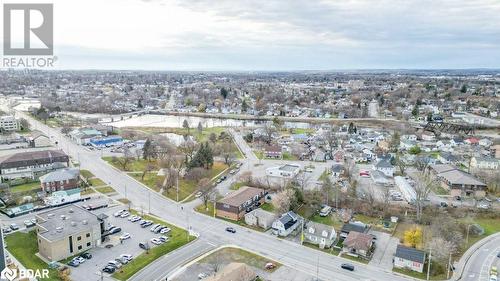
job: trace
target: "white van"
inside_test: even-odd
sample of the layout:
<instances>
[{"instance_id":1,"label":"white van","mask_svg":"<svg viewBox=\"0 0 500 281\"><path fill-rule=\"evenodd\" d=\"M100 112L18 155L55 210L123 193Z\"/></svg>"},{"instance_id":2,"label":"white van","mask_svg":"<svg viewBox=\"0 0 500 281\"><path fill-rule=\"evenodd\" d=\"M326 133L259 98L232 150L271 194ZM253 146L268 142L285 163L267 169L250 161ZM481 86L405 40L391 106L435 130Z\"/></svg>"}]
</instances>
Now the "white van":
<instances>
[{"instance_id":1,"label":"white van","mask_svg":"<svg viewBox=\"0 0 500 281\"><path fill-rule=\"evenodd\" d=\"M329 215L331 212L332 208L329 206L324 206L320 211L320 215L321 217L325 217Z\"/></svg>"}]
</instances>

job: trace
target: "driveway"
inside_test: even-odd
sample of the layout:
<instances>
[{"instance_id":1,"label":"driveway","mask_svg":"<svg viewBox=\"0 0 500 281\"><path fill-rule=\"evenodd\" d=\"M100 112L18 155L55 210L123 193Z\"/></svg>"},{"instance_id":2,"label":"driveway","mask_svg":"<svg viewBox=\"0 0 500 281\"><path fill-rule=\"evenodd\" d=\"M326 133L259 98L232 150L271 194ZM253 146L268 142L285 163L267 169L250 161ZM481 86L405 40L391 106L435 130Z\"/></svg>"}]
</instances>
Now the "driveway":
<instances>
[{"instance_id":1,"label":"driveway","mask_svg":"<svg viewBox=\"0 0 500 281\"><path fill-rule=\"evenodd\" d=\"M387 233L375 231L371 231L368 233L375 235L377 238L376 242L376 247L372 258L369 264L386 270L392 270L393 264L393 258L395 254L397 246L399 242L399 239L392 237Z\"/></svg>"}]
</instances>

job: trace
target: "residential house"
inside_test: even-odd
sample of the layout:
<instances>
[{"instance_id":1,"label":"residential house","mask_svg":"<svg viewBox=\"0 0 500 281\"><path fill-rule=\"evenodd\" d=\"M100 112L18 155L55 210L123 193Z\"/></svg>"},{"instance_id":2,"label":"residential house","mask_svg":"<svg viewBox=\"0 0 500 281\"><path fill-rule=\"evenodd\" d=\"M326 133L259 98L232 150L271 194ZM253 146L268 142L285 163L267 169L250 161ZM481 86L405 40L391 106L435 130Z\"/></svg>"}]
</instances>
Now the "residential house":
<instances>
[{"instance_id":1,"label":"residential house","mask_svg":"<svg viewBox=\"0 0 500 281\"><path fill-rule=\"evenodd\" d=\"M472 157L470 161L470 165L472 168L481 169L488 169L495 170L499 168L500 160L490 157L474 157L476 156Z\"/></svg>"},{"instance_id":2,"label":"residential house","mask_svg":"<svg viewBox=\"0 0 500 281\"><path fill-rule=\"evenodd\" d=\"M333 152L332 156L332 160L333 160L338 163L343 163L345 159L345 152L342 150L339 149L334 152Z\"/></svg>"},{"instance_id":3,"label":"residential house","mask_svg":"<svg viewBox=\"0 0 500 281\"><path fill-rule=\"evenodd\" d=\"M292 136L291 137L294 142L299 143L306 143L308 141L309 137L308 138L307 134L292 134Z\"/></svg>"},{"instance_id":4,"label":"residential house","mask_svg":"<svg viewBox=\"0 0 500 281\"><path fill-rule=\"evenodd\" d=\"M441 152L437 157L437 158L441 163L446 164L452 164L456 165L460 164L461 160L461 157L458 156L449 152Z\"/></svg>"},{"instance_id":5,"label":"residential house","mask_svg":"<svg viewBox=\"0 0 500 281\"><path fill-rule=\"evenodd\" d=\"M493 143L490 139L485 138L479 140L479 145L485 147L489 147L494 144Z\"/></svg>"},{"instance_id":6,"label":"residential house","mask_svg":"<svg viewBox=\"0 0 500 281\"><path fill-rule=\"evenodd\" d=\"M300 170L300 165L296 164L285 164L285 165L267 168L266 171L266 175L268 176L284 178L290 179L295 178L298 174Z\"/></svg>"},{"instance_id":7,"label":"residential house","mask_svg":"<svg viewBox=\"0 0 500 281\"><path fill-rule=\"evenodd\" d=\"M334 163L331 168L331 172L333 177L338 179L339 178L344 175L345 169L344 165L339 163Z\"/></svg>"},{"instance_id":8,"label":"residential house","mask_svg":"<svg viewBox=\"0 0 500 281\"><path fill-rule=\"evenodd\" d=\"M304 237L305 241L312 244L317 245L322 249L326 248L330 248L336 240L337 236L333 226L322 224L310 221L308 222L305 230L304 231Z\"/></svg>"},{"instance_id":9,"label":"residential house","mask_svg":"<svg viewBox=\"0 0 500 281\"><path fill-rule=\"evenodd\" d=\"M38 148L39 147L46 147L51 146L51 143L49 137L39 131L33 131L28 138L29 144L32 147Z\"/></svg>"},{"instance_id":10,"label":"residential house","mask_svg":"<svg viewBox=\"0 0 500 281\"><path fill-rule=\"evenodd\" d=\"M475 137L471 137L466 139L465 138L464 143L471 145L478 145L479 143L479 139Z\"/></svg>"},{"instance_id":11,"label":"residential house","mask_svg":"<svg viewBox=\"0 0 500 281\"><path fill-rule=\"evenodd\" d=\"M46 150L40 151L22 152L0 157L0 176L2 181L20 178L29 178L34 179L53 170L68 167L69 163L69 157L61 150Z\"/></svg>"},{"instance_id":12,"label":"residential house","mask_svg":"<svg viewBox=\"0 0 500 281\"><path fill-rule=\"evenodd\" d=\"M251 211L251 210L264 202L264 198L267 193L265 190L259 188L244 186L239 189L231 193L216 203L216 214L217 216L233 220L239 220L243 218L244 214Z\"/></svg>"},{"instance_id":13,"label":"residential house","mask_svg":"<svg viewBox=\"0 0 500 281\"><path fill-rule=\"evenodd\" d=\"M410 248L400 244L398 244L397 247L394 259L394 267L398 268L407 269L418 272L422 273L424 270L424 266L426 258L426 254L424 251L418 250L414 248Z\"/></svg>"},{"instance_id":14,"label":"residential house","mask_svg":"<svg viewBox=\"0 0 500 281\"><path fill-rule=\"evenodd\" d=\"M366 224L359 222L348 222L343 225L340 232L340 237L342 238L346 238L351 231L357 231L355 232L365 233L368 231L368 227Z\"/></svg>"},{"instance_id":15,"label":"residential house","mask_svg":"<svg viewBox=\"0 0 500 281\"><path fill-rule=\"evenodd\" d=\"M421 135L421 139L425 141L434 141L435 139L435 137L434 133L424 131Z\"/></svg>"},{"instance_id":16,"label":"residential house","mask_svg":"<svg viewBox=\"0 0 500 281\"><path fill-rule=\"evenodd\" d=\"M278 159L282 158L282 148L279 146L273 145L275 146L266 146L264 149L264 156L267 158L271 158Z\"/></svg>"},{"instance_id":17,"label":"residential house","mask_svg":"<svg viewBox=\"0 0 500 281\"><path fill-rule=\"evenodd\" d=\"M48 193L56 191L72 189L79 187L79 178L80 174L79 169L73 168L63 168L65 169L60 169L46 174L40 177L41 189Z\"/></svg>"},{"instance_id":18,"label":"residential house","mask_svg":"<svg viewBox=\"0 0 500 281\"><path fill-rule=\"evenodd\" d=\"M278 219L273 222L272 226L272 230L273 234L280 236L285 237L289 235L301 226L303 219L292 211L290 211L286 213L281 215Z\"/></svg>"},{"instance_id":19,"label":"residential house","mask_svg":"<svg viewBox=\"0 0 500 281\"><path fill-rule=\"evenodd\" d=\"M81 192L80 188L74 188L72 189L56 191L53 192L43 198L45 205L50 206L57 206L66 203L75 202L80 200L81 198Z\"/></svg>"},{"instance_id":20,"label":"residential house","mask_svg":"<svg viewBox=\"0 0 500 281\"><path fill-rule=\"evenodd\" d=\"M374 245L373 236L368 234L355 231L350 231L346 238L344 239L343 244L343 251L349 254L364 258L370 258L373 251Z\"/></svg>"},{"instance_id":21,"label":"residential house","mask_svg":"<svg viewBox=\"0 0 500 281\"><path fill-rule=\"evenodd\" d=\"M403 135L401 136L401 140L417 141L417 139L418 139L416 135L412 134L408 134L410 135Z\"/></svg>"},{"instance_id":22,"label":"residential house","mask_svg":"<svg viewBox=\"0 0 500 281\"><path fill-rule=\"evenodd\" d=\"M246 214L245 214L244 218L247 225L253 226L257 226L264 229L264 230L268 230L272 225L272 223L276 220L277 216L276 214L268 211L266 211L260 208L258 208Z\"/></svg>"},{"instance_id":23,"label":"residential house","mask_svg":"<svg viewBox=\"0 0 500 281\"><path fill-rule=\"evenodd\" d=\"M389 177L393 177L395 169L395 167L391 164L390 160L384 159L383 159L379 161L374 165L373 169L382 172L385 176Z\"/></svg>"}]
</instances>

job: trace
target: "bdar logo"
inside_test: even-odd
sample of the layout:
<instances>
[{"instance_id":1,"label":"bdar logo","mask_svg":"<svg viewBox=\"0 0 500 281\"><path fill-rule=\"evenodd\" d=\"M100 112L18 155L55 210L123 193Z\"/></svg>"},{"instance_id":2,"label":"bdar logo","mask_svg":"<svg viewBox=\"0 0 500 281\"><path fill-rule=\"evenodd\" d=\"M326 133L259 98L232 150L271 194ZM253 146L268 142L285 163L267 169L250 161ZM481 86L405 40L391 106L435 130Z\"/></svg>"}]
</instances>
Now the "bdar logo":
<instances>
[{"instance_id":1,"label":"bdar logo","mask_svg":"<svg viewBox=\"0 0 500 281\"><path fill-rule=\"evenodd\" d=\"M8 267L6 267L1 273L1 278L5 280L13 281L17 276L17 271L14 270Z\"/></svg>"}]
</instances>

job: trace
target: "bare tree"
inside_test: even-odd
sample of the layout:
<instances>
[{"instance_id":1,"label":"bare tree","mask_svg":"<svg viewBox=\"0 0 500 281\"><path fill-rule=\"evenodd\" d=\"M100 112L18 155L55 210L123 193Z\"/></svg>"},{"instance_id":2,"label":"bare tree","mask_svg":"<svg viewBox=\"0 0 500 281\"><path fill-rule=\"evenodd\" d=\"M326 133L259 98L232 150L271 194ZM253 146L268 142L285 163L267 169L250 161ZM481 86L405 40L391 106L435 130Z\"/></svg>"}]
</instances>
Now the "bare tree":
<instances>
[{"instance_id":1,"label":"bare tree","mask_svg":"<svg viewBox=\"0 0 500 281\"><path fill-rule=\"evenodd\" d=\"M147 164L145 167L145 168L142 174L141 179L143 181L147 173L151 172L155 167L155 166L151 164Z\"/></svg>"},{"instance_id":2,"label":"bare tree","mask_svg":"<svg viewBox=\"0 0 500 281\"><path fill-rule=\"evenodd\" d=\"M208 209L208 204L210 197L210 192L209 192L212 187L209 178L203 178L201 179L200 179L197 186L199 191L203 192L202 193L202 197L205 208Z\"/></svg>"},{"instance_id":3,"label":"bare tree","mask_svg":"<svg viewBox=\"0 0 500 281\"><path fill-rule=\"evenodd\" d=\"M123 170L128 170L128 167L129 165L134 159L132 155L132 154L128 148L124 148L123 155L122 157L112 158L115 159L116 163L118 163L122 169Z\"/></svg>"},{"instance_id":4,"label":"bare tree","mask_svg":"<svg viewBox=\"0 0 500 281\"><path fill-rule=\"evenodd\" d=\"M332 130L327 130L323 135L323 137L329 148L328 151L331 160L333 157L333 152L336 147L337 149L338 143L338 137L334 131Z\"/></svg>"},{"instance_id":5,"label":"bare tree","mask_svg":"<svg viewBox=\"0 0 500 281\"><path fill-rule=\"evenodd\" d=\"M425 168L417 174L415 187L415 191L416 197L415 195L416 216L417 222L421 222L423 207L424 209L424 204L427 199L429 194L432 189L436 184L435 180L431 177L429 169Z\"/></svg>"},{"instance_id":6,"label":"bare tree","mask_svg":"<svg viewBox=\"0 0 500 281\"><path fill-rule=\"evenodd\" d=\"M285 213L289 211L293 200L295 196L294 191L291 189L286 189L277 193L272 199L272 203L277 212L281 214L281 213Z\"/></svg>"}]
</instances>

